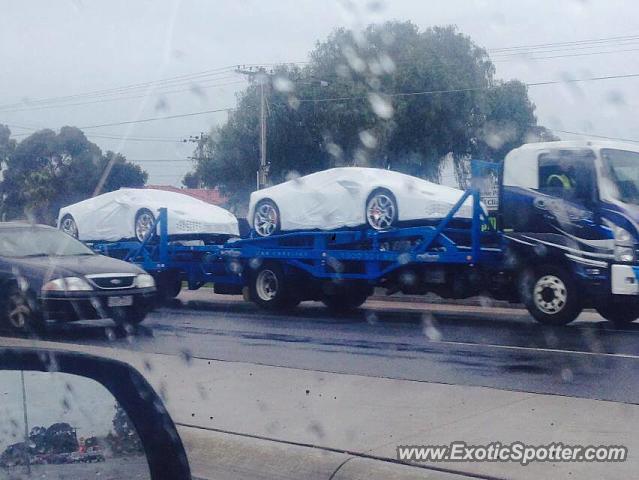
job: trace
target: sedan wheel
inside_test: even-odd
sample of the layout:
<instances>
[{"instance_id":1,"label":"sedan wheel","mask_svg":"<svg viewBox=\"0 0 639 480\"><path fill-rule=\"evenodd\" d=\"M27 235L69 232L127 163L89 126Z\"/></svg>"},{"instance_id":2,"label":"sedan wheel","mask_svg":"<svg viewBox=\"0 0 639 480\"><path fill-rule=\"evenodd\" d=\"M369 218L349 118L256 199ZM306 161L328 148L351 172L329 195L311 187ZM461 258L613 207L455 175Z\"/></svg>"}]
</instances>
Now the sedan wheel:
<instances>
[{"instance_id":1,"label":"sedan wheel","mask_svg":"<svg viewBox=\"0 0 639 480\"><path fill-rule=\"evenodd\" d=\"M369 226L376 230L385 230L390 228L396 223L398 215L398 211L395 198L391 192L387 190L381 189L375 191L370 195L366 205L366 219Z\"/></svg>"},{"instance_id":2,"label":"sedan wheel","mask_svg":"<svg viewBox=\"0 0 639 480\"><path fill-rule=\"evenodd\" d=\"M29 292L24 292L16 287L9 287L9 293L7 298L3 315L10 329L19 332L27 332L38 331L44 328L44 321L37 307L34 295Z\"/></svg>"},{"instance_id":3,"label":"sedan wheel","mask_svg":"<svg viewBox=\"0 0 639 480\"><path fill-rule=\"evenodd\" d=\"M253 228L258 235L262 237L268 237L278 232L280 228L279 210L275 204L269 200L265 200L258 203L255 209L253 221Z\"/></svg>"},{"instance_id":4,"label":"sedan wheel","mask_svg":"<svg viewBox=\"0 0 639 480\"><path fill-rule=\"evenodd\" d=\"M150 232L155 222L155 218L152 212L146 209L143 209L138 212L136 216L134 228L136 237L138 241L142 242Z\"/></svg>"},{"instance_id":5,"label":"sedan wheel","mask_svg":"<svg viewBox=\"0 0 639 480\"><path fill-rule=\"evenodd\" d=\"M74 219L71 215L65 215L62 219L60 223L60 230L75 238L78 238L78 230L77 225Z\"/></svg>"}]
</instances>

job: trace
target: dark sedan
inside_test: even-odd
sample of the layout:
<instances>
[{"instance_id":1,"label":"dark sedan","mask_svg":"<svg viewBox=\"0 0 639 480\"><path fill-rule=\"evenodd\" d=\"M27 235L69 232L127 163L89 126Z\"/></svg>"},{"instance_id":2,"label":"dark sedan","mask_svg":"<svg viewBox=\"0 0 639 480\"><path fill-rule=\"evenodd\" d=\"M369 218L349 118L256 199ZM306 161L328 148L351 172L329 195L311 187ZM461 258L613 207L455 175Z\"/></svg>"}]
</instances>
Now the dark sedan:
<instances>
[{"instance_id":1,"label":"dark sedan","mask_svg":"<svg viewBox=\"0 0 639 480\"><path fill-rule=\"evenodd\" d=\"M45 226L16 223L0 223L0 310L5 323L12 329L29 331L44 327L47 320L70 321L105 318L110 318L119 324L136 324L142 321L152 306L155 294L155 284L153 278L141 269L129 263L97 254L82 243L57 229Z\"/></svg>"}]
</instances>

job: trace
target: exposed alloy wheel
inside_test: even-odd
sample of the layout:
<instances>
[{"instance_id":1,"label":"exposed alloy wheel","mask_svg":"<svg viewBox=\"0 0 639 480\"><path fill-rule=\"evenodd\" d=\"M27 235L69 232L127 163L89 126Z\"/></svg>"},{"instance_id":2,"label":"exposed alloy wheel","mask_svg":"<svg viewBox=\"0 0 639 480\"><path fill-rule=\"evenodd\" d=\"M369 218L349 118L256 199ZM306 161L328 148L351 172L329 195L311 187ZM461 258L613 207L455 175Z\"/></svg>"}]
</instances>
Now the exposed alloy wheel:
<instances>
[{"instance_id":1,"label":"exposed alloy wheel","mask_svg":"<svg viewBox=\"0 0 639 480\"><path fill-rule=\"evenodd\" d=\"M523 302L533 317L541 323L552 325L564 325L573 321L581 313L582 307L577 291L576 283L567 270L560 266L548 265L541 265L535 269L524 272L520 280L520 289Z\"/></svg>"},{"instance_id":2,"label":"exposed alloy wheel","mask_svg":"<svg viewBox=\"0 0 639 480\"><path fill-rule=\"evenodd\" d=\"M79 234L77 225L74 219L71 215L67 214L62 218L59 226L60 230L66 233L74 238L78 238Z\"/></svg>"},{"instance_id":3,"label":"exposed alloy wheel","mask_svg":"<svg viewBox=\"0 0 639 480\"><path fill-rule=\"evenodd\" d=\"M278 206L272 201L267 199L261 201L256 205L253 218L253 229L260 237L267 237L279 232L280 228L280 216Z\"/></svg>"},{"instance_id":4,"label":"exposed alloy wheel","mask_svg":"<svg viewBox=\"0 0 639 480\"><path fill-rule=\"evenodd\" d=\"M45 322L39 309L34 295L28 291L22 291L16 286L11 286L9 290L7 298L5 302L5 310L3 315L7 325L11 330L23 333L39 332L44 328Z\"/></svg>"},{"instance_id":5,"label":"exposed alloy wheel","mask_svg":"<svg viewBox=\"0 0 639 480\"><path fill-rule=\"evenodd\" d=\"M135 219L134 230L136 239L142 243L151 230L155 222L155 218L153 214L150 210L146 209L142 209L137 212Z\"/></svg>"},{"instance_id":6,"label":"exposed alloy wheel","mask_svg":"<svg viewBox=\"0 0 639 480\"><path fill-rule=\"evenodd\" d=\"M391 228L397 222L398 214L397 202L394 196L389 190L383 189L376 189L368 198L365 211L367 224L372 228L376 230L385 230Z\"/></svg>"}]
</instances>

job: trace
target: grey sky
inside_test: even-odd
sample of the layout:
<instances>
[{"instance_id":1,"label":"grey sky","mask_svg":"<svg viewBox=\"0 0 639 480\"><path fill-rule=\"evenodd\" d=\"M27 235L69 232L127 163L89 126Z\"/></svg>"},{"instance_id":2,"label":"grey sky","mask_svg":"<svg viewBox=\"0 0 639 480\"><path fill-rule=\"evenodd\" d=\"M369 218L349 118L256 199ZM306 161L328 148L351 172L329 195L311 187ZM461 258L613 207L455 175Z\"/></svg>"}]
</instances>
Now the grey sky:
<instances>
[{"instance_id":1,"label":"grey sky","mask_svg":"<svg viewBox=\"0 0 639 480\"><path fill-rule=\"evenodd\" d=\"M454 24L485 48L494 48L634 35L639 35L639 10L634 1L524 0L453 0L443 1L397 0L381 2L381 8L367 9L368 1L353 1L361 14L355 15L338 0L210 0L88 1L4 0L0 22L0 123L10 124L15 134L25 134L38 127L85 126L216 109L235 106L234 93L246 85L244 77L220 73L199 83L206 96L189 92L187 83L164 89L178 93L141 96L139 91L122 93L117 101L105 101L105 97L82 98L68 103L86 103L53 108L35 109L27 104L13 108L1 107L19 101L80 94L240 64L304 61L317 40L325 38L335 27L390 19L411 20L422 28L433 25ZM639 139L637 78L630 78L573 84L531 87L530 94L537 105L538 120L551 128ZM177 184L190 165L186 160L194 145L167 141L122 141L100 137L91 134L178 139L204 131L227 118L225 112L169 120L87 129L88 137L104 149L120 150L132 160L182 160L175 162L141 162L150 175L150 183ZM639 40L546 54L560 57L534 61L513 57L496 62L498 78L517 78L527 82L639 73ZM617 50L607 55L590 53Z\"/></svg>"}]
</instances>

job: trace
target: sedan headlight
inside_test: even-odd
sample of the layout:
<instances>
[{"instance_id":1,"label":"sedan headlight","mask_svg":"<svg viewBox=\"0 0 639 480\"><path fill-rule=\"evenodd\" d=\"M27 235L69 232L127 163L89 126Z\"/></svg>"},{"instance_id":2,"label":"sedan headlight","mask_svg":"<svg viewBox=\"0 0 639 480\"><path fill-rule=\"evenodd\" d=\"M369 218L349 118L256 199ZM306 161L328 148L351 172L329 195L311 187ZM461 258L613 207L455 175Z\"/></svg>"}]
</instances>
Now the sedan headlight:
<instances>
[{"instance_id":1,"label":"sedan headlight","mask_svg":"<svg viewBox=\"0 0 639 480\"><path fill-rule=\"evenodd\" d=\"M133 285L137 288L151 288L155 287L155 281L153 277L151 275L147 274L138 274Z\"/></svg>"},{"instance_id":2,"label":"sedan headlight","mask_svg":"<svg viewBox=\"0 0 639 480\"><path fill-rule=\"evenodd\" d=\"M65 278L60 278L47 282L42 288L43 291L64 291L68 292L77 291L90 291L94 289L91 286L87 281L82 278L78 277L63 277Z\"/></svg>"}]
</instances>

